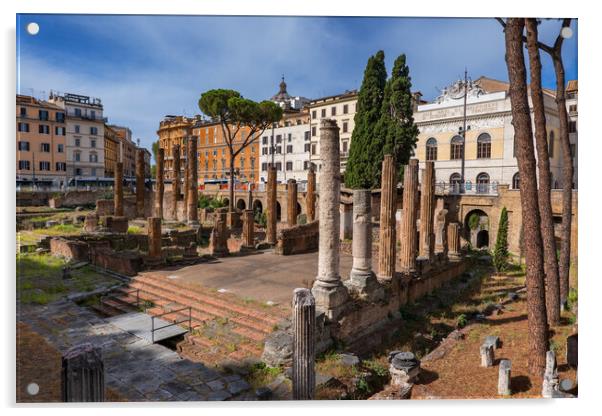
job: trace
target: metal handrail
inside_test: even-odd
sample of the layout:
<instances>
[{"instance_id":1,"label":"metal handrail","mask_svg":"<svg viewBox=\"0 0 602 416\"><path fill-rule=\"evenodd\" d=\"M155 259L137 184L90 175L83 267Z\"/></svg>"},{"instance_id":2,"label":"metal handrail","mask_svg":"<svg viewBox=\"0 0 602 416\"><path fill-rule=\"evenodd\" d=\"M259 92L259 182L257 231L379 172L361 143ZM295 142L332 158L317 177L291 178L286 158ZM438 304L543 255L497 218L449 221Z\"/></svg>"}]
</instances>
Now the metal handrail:
<instances>
[{"instance_id":1,"label":"metal handrail","mask_svg":"<svg viewBox=\"0 0 602 416\"><path fill-rule=\"evenodd\" d=\"M191 324L191 306L187 306L189 307L184 307L180 309L165 312L161 314L151 316L152 325L151 330L151 336L153 345L155 341L154 338L154 333L159 330L179 324L188 321L188 331L190 332L192 331ZM181 321L175 321L172 323L156 328L155 327L155 319L168 314L177 313L187 309L189 312L189 316L187 320L185 319Z\"/></svg>"}]
</instances>

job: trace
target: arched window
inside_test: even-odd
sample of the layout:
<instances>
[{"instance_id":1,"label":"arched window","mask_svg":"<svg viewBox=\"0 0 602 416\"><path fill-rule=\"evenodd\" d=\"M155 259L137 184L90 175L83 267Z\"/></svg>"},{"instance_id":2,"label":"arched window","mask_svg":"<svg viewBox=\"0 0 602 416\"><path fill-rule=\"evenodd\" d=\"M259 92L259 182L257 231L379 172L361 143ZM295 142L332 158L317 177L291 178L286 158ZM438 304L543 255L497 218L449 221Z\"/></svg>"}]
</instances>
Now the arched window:
<instances>
[{"instance_id":1,"label":"arched window","mask_svg":"<svg viewBox=\"0 0 602 416\"><path fill-rule=\"evenodd\" d=\"M479 193L488 193L489 191L489 180L490 182L489 175L486 173L481 173L477 176L476 181L476 192Z\"/></svg>"},{"instance_id":2,"label":"arched window","mask_svg":"<svg viewBox=\"0 0 602 416\"><path fill-rule=\"evenodd\" d=\"M519 174L518 172L514 174L512 180L512 189L520 189L520 179Z\"/></svg>"},{"instance_id":3,"label":"arched window","mask_svg":"<svg viewBox=\"0 0 602 416\"><path fill-rule=\"evenodd\" d=\"M463 138L460 136L454 136L451 141L450 157L452 160L457 159L462 159L463 151Z\"/></svg>"},{"instance_id":4,"label":"arched window","mask_svg":"<svg viewBox=\"0 0 602 416\"><path fill-rule=\"evenodd\" d=\"M479 135L477 139L477 158L481 159L486 158L491 158L491 137L488 133L484 133Z\"/></svg>"},{"instance_id":5,"label":"arched window","mask_svg":"<svg viewBox=\"0 0 602 416\"><path fill-rule=\"evenodd\" d=\"M450 192L453 193L460 193L461 185L461 175L457 173L453 173L450 177Z\"/></svg>"},{"instance_id":6,"label":"arched window","mask_svg":"<svg viewBox=\"0 0 602 416\"><path fill-rule=\"evenodd\" d=\"M549 133L548 148L549 158L553 158L554 156L554 139L555 139L554 135L554 131L550 131Z\"/></svg>"},{"instance_id":7,"label":"arched window","mask_svg":"<svg viewBox=\"0 0 602 416\"><path fill-rule=\"evenodd\" d=\"M436 161L437 159L437 140L434 138L429 138L426 143L426 160L429 161Z\"/></svg>"}]
</instances>

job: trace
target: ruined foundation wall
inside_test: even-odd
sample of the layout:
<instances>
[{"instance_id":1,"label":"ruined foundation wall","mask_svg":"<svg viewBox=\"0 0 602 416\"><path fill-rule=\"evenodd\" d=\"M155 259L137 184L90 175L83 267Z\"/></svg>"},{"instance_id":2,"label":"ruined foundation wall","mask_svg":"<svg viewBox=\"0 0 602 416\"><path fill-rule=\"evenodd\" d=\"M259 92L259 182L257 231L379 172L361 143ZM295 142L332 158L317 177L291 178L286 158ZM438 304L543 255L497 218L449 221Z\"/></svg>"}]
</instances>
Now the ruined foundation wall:
<instances>
[{"instance_id":1,"label":"ruined foundation wall","mask_svg":"<svg viewBox=\"0 0 602 416\"><path fill-rule=\"evenodd\" d=\"M286 255L299 254L317 251L319 243L319 221L315 221L311 223L300 225L280 230L277 237L277 243L275 249L275 254Z\"/></svg>"}]
</instances>

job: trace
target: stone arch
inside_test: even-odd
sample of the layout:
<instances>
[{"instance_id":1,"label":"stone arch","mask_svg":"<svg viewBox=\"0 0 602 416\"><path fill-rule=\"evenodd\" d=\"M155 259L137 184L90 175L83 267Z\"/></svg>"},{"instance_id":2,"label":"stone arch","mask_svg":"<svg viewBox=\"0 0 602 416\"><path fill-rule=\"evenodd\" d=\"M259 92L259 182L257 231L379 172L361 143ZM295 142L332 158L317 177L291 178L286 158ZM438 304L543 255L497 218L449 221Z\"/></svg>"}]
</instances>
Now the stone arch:
<instances>
[{"instance_id":1,"label":"stone arch","mask_svg":"<svg viewBox=\"0 0 602 416\"><path fill-rule=\"evenodd\" d=\"M261 200L257 199L254 199L252 207L254 212L258 212L262 213L263 211L263 206Z\"/></svg>"},{"instance_id":2,"label":"stone arch","mask_svg":"<svg viewBox=\"0 0 602 416\"><path fill-rule=\"evenodd\" d=\"M486 236L487 244L489 243L489 217L487 213L480 209L473 209L467 213L464 219L464 227L465 233L464 237L473 247L480 248L478 243L482 243ZM486 231L486 235L482 233L479 240L479 233L482 231ZM485 247L482 244L481 247Z\"/></svg>"},{"instance_id":3,"label":"stone arch","mask_svg":"<svg viewBox=\"0 0 602 416\"><path fill-rule=\"evenodd\" d=\"M246 209L246 203L244 199L240 198L239 198L236 203L236 208L241 211Z\"/></svg>"}]
</instances>

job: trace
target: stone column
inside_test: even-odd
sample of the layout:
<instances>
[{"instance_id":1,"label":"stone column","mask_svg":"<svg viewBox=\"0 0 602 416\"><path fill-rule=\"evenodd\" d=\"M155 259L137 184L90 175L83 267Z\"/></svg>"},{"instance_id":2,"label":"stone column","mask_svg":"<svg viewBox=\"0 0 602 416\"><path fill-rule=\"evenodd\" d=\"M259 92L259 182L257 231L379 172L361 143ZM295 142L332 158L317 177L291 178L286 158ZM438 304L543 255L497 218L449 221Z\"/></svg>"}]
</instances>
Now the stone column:
<instances>
[{"instance_id":1,"label":"stone column","mask_svg":"<svg viewBox=\"0 0 602 416\"><path fill-rule=\"evenodd\" d=\"M442 209L438 211L435 217L435 252L439 252L444 254L446 257L448 252L447 219L447 209Z\"/></svg>"},{"instance_id":2,"label":"stone column","mask_svg":"<svg viewBox=\"0 0 602 416\"><path fill-rule=\"evenodd\" d=\"M226 224L226 212L222 211L217 211L214 215L214 227L210 235L209 244L209 250L212 255L217 256L225 256L229 254L228 244L227 243L229 236L229 231Z\"/></svg>"},{"instance_id":3,"label":"stone column","mask_svg":"<svg viewBox=\"0 0 602 416\"><path fill-rule=\"evenodd\" d=\"M289 227L296 225L297 221L297 183L295 179L289 179L287 185L287 222Z\"/></svg>"},{"instance_id":4,"label":"stone column","mask_svg":"<svg viewBox=\"0 0 602 416\"><path fill-rule=\"evenodd\" d=\"M160 261L162 257L161 250L161 219L157 217L149 217L147 220L148 236L149 254L149 258L154 261Z\"/></svg>"},{"instance_id":5,"label":"stone column","mask_svg":"<svg viewBox=\"0 0 602 416\"><path fill-rule=\"evenodd\" d=\"M188 147L188 173L187 171L188 179L187 208L187 217L189 225L198 225L198 169L197 146L197 136L190 136L187 143Z\"/></svg>"},{"instance_id":6,"label":"stone column","mask_svg":"<svg viewBox=\"0 0 602 416\"><path fill-rule=\"evenodd\" d=\"M455 222L449 224L447 229L448 249L448 257L456 259L460 257L460 227L459 223Z\"/></svg>"},{"instance_id":7,"label":"stone column","mask_svg":"<svg viewBox=\"0 0 602 416\"><path fill-rule=\"evenodd\" d=\"M104 365L101 356L100 349L96 348L90 343L80 344L69 349L62 358L62 367L61 388L62 398L63 402L103 402L105 398L104 394L105 386Z\"/></svg>"},{"instance_id":8,"label":"stone column","mask_svg":"<svg viewBox=\"0 0 602 416\"><path fill-rule=\"evenodd\" d=\"M371 212L371 192L369 189L353 190L353 228L352 249L353 263L348 288L358 292L362 297L375 295L378 287L375 275L372 270L372 235Z\"/></svg>"},{"instance_id":9,"label":"stone column","mask_svg":"<svg viewBox=\"0 0 602 416\"><path fill-rule=\"evenodd\" d=\"M254 213L252 209L248 209L243 211L243 230L242 234L243 238L243 242L242 246L245 248L254 248L255 244L254 241Z\"/></svg>"},{"instance_id":10,"label":"stone column","mask_svg":"<svg viewBox=\"0 0 602 416\"><path fill-rule=\"evenodd\" d=\"M311 400L314 398L315 386L315 314L316 307L314 298L310 290L302 288L294 289L293 296L293 314L292 318L293 338L293 362L292 385L293 400Z\"/></svg>"},{"instance_id":11,"label":"stone column","mask_svg":"<svg viewBox=\"0 0 602 416\"><path fill-rule=\"evenodd\" d=\"M420 216L420 247L419 256L427 258L431 262L433 260L434 252L434 229L433 225L434 217L434 208L435 174L433 161L426 161L422 177L421 195Z\"/></svg>"},{"instance_id":12,"label":"stone column","mask_svg":"<svg viewBox=\"0 0 602 416\"><path fill-rule=\"evenodd\" d=\"M180 145L177 144L172 147L173 167L173 171L172 192L173 197L171 209L171 214L174 221L177 221L178 201L180 193Z\"/></svg>"},{"instance_id":13,"label":"stone column","mask_svg":"<svg viewBox=\"0 0 602 416\"><path fill-rule=\"evenodd\" d=\"M315 207L316 193L315 195L316 187L316 175L313 166L311 166L308 173L307 180L306 204L307 222L313 222L316 218L315 211Z\"/></svg>"},{"instance_id":14,"label":"stone column","mask_svg":"<svg viewBox=\"0 0 602 416\"><path fill-rule=\"evenodd\" d=\"M494 364L494 347L492 344L484 343L484 344L480 346L481 367L487 367L485 368L492 367Z\"/></svg>"},{"instance_id":15,"label":"stone column","mask_svg":"<svg viewBox=\"0 0 602 416\"><path fill-rule=\"evenodd\" d=\"M341 180L340 165L339 130L335 120L329 119L322 119L320 129L320 151L322 166L319 193L319 219L320 223L318 273L312 291L318 310L323 311L329 319L336 319L348 297L347 289L342 285L339 270L339 252L340 242L339 238L340 216L339 206L340 202L340 184Z\"/></svg>"},{"instance_id":16,"label":"stone column","mask_svg":"<svg viewBox=\"0 0 602 416\"><path fill-rule=\"evenodd\" d=\"M183 185L183 195L184 193L183 202L183 213L184 221L188 221L188 208L189 186L189 173L190 159L188 151L189 149L188 142L187 140L184 149L185 155Z\"/></svg>"},{"instance_id":17,"label":"stone column","mask_svg":"<svg viewBox=\"0 0 602 416\"><path fill-rule=\"evenodd\" d=\"M156 180L155 203L155 216L161 219L163 218L163 207L164 185L164 152L165 152L163 148L159 148L157 152L156 169Z\"/></svg>"},{"instance_id":18,"label":"stone column","mask_svg":"<svg viewBox=\"0 0 602 416\"><path fill-rule=\"evenodd\" d=\"M136 157L136 217L143 218L145 214L145 185L145 171L144 150L137 150Z\"/></svg>"},{"instance_id":19,"label":"stone column","mask_svg":"<svg viewBox=\"0 0 602 416\"><path fill-rule=\"evenodd\" d=\"M416 271L417 240L416 235L416 222L417 218L416 207L418 180L418 159L411 159L405 168L404 173L403 204L403 213L401 222L400 239L400 250L401 272L405 274L414 274Z\"/></svg>"},{"instance_id":20,"label":"stone column","mask_svg":"<svg viewBox=\"0 0 602 416\"><path fill-rule=\"evenodd\" d=\"M396 198L397 194L396 189L397 177L395 165L392 155L385 155L382 166L381 189L380 228L378 270L378 276L380 279L389 280L393 278L395 274L396 250L396 222L395 218L396 208Z\"/></svg>"},{"instance_id":21,"label":"stone column","mask_svg":"<svg viewBox=\"0 0 602 416\"><path fill-rule=\"evenodd\" d=\"M274 166L269 166L268 169L267 192L267 220L266 239L268 244L276 244L277 213L276 203L277 201L277 190L276 177L277 173Z\"/></svg>"},{"instance_id":22,"label":"stone column","mask_svg":"<svg viewBox=\"0 0 602 416\"><path fill-rule=\"evenodd\" d=\"M123 201L123 162L117 162L116 167L115 173L114 188L114 216L124 216Z\"/></svg>"},{"instance_id":23,"label":"stone column","mask_svg":"<svg viewBox=\"0 0 602 416\"><path fill-rule=\"evenodd\" d=\"M498 382L498 395L511 395L511 387L510 383L511 379L511 360L501 360L499 367Z\"/></svg>"}]
</instances>

